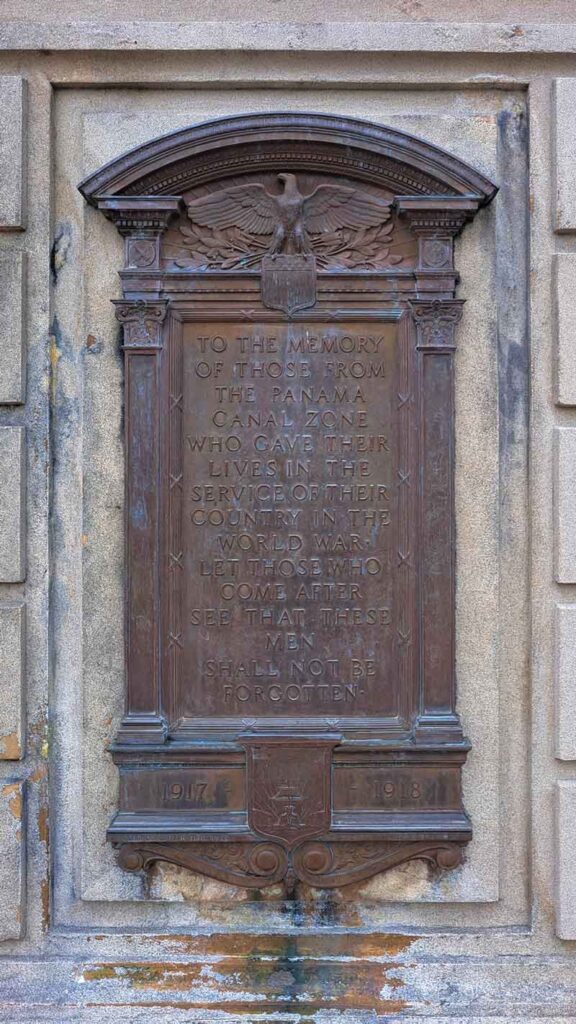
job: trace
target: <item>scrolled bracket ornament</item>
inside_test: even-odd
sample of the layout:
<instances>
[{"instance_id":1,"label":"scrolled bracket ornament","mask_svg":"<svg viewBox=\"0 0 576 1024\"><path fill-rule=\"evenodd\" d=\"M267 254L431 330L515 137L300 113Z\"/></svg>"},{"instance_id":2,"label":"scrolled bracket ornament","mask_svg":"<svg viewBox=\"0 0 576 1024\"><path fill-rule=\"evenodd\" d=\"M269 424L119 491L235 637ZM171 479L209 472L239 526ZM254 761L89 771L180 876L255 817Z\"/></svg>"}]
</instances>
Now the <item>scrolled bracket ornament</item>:
<instances>
[{"instance_id":1,"label":"scrolled bracket ornament","mask_svg":"<svg viewBox=\"0 0 576 1024\"><path fill-rule=\"evenodd\" d=\"M119 846L117 854L118 863L123 869L133 873L149 870L155 862L163 861L232 885L248 888L260 888L276 884L285 878L290 868L288 857L281 846L272 843L204 842L135 844L127 842Z\"/></svg>"},{"instance_id":2,"label":"scrolled bracket ornament","mask_svg":"<svg viewBox=\"0 0 576 1024\"><path fill-rule=\"evenodd\" d=\"M431 840L420 842L402 843L389 841L375 842L307 842L298 847L293 856L294 870L298 879L315 888L332 888L364 881L378 873L413 859L424 859L439 870L452 870L463 862L463 847L460 843Z\"/></svg>"},{"instance_id":3,"label":"scrolled bracket ornament","mask_svg":"<svg viewBox=\"0 0 576 1024\"><path fill-rule=\"evenodd\" d=\"M158 861L167 862L230 884L250 889L271 886L282 882L290 889L295 880L315 888L334 888L362 882L378 873L413 859L423 859L439 870L452 870L462 864L465 850L462 843L431 840L411 843L358 841L305 841L289 853L276 843L260 842L191 842L184 844L135 844L127 842L118 847L118 864L125 870L134 873L148 870Z\"/></svg>"}]
</instances>

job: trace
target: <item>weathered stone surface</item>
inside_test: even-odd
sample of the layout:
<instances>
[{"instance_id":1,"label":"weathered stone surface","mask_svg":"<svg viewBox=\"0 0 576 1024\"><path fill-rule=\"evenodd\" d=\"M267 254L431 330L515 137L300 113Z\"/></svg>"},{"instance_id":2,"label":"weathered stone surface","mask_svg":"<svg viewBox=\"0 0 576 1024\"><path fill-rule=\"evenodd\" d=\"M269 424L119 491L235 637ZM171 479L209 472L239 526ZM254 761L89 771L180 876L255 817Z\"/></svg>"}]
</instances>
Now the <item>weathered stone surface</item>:
<instances>
[{"instance_id":1,"label":"weathered stone surface","mask_svg":"<svg viewBox=\"0 0 576 1024\"><path fill-rule=\"evenodd\" d=\"M0 783L0 847L2 854L0 861L0 939L5 940L21 937L23 930L24 856L25 849L24 842L24 782L18 780L6 779Z\"/></svg>"},{"instance_id":2,"label":"weathered stone surface","mask_svg":"<svg viewBox=\"0 0 576 1024\"><path fill-rule=\"evenodd\" d=\"M555 328L556 336L556 400L559 405L576 405L576 303L574 299L576 288L576 253L561 253L554 257Z\"/></svg>"},{"instance_id":3,"label":"weathered stone surface","mask_svg":"<svg viewBox=\"0 0 576 1024\"><path fill-rule=\"evenodd\" d=\"M555 578L560 583L576 583L576 505L573 500L576 489L576 428L556 428L554 440L555 469L554 488L555 565Z\"/></svg>"},{"instance_id":4,"label":"weathered stone surface","mask_svg":"<svg viewBox=\"0 0 576 1024\"><path fill-rule=\"evenodd\" d=\"M0 427L0 582L18 582L24 579L25 571L25 429L20 427Z\"/></svg>"},{"instance_id":5,"label":"weathered stone surface","mask_svg":"<svg viewBox=\"0 0 576 1024\"><path fill-rule=\"evenodd\" d=\"M2 371L0 375L0 404L13 404L22 403L25 399L25 348L24 333L25 271L25 254L19 251L0 253L0 289L4 302L2 316L0 320L0 352L2 356Z\"/></svg>"},{"instance_id":6,"label":"weathered stone surface","mask_svg":"<svg viewBox=\"0 0 576 1024\"><path fill-rule=\"evenodd\" d=\"M15 605L0 605L0 693L2 697L0 704L0 760L19 760L23 755L23 740L24 724L23 715L24 693L24 680L25 607L22 603Z\"/></svg>"},{"instance_id":7,"label":"weathered stone surface","mask_svg":"<svg viewBox=\"0 0 576 1024\"><path fill-rule=\"evenodd\" d=\"M29 491L27 603L31 781L37 772L36 752L45 745L48 692L47 591L51 587L52 672L51 749L52 846L58 927L43 934L41 892L46 900L45 845L36 838L35 793L41 783L30 781L28 944L6 943L1 961L0 1018L4 1024L77 1021L93 1024L200 1022L216 1017L226 1024L265 1018L367 1024L392 1014L378 1007L379 994L410 1003L394 1017L433 1024L567 1024L576 1020L575 948L553 934L554 792L556 775L576 778L576 766L554 762L552 611L559 595L553 577L552 426L571 427L572 410L554 408L551 397L554 351L550 270L555 249L575 250L574 237L553 235L555 195L551 165L552 79L573 75L574 0L502 0L495 19L493 0L457 0L439 15L437 0L253 0L247 26L245 0L199 0L191 14L189 0L129 0L121 7L109 0L26 4L5 0L0 17L29 23L1 26L18 52L3 54L4 73L28 76L30 91L29 227L24 239L29 256ZM413 878L414 903L407 888L362 895L320 893L314 902L231 904L224 893L195 894L197 880L180 878L130 879L123 890L102 832L115 806L117 782L106 749L122 711L122 381L110 298L122 249L111 225L84 211L75 186L81 176L128 147L203 118L259 109L321 109L391 123L445 146L494 176L502 191L458 242L462 297L467 298L457 357L458 467L458 665L463 717L474 742L466 780L466 802L475 824L474 850L460 880ZM519 236L528 220L528 191L521 173L492 160L492 135L498 134L499 162L513 140L530 159L531 312L526 305L521 264L529 248ZM327 974L328 995L318 996L326 968L315 946L308 971L302 971L303 944L321 935L359 958L361 968ZM527 336L532 337L530 502L526 496L521 438ZM50 209L64 232L54 306L49 304ZM243 975L246 1009L218 957L236 956L242 943L250 962ZM204 985L179 991L171 962L191 958ZM52 510L52 570L48 573L48 496L53 479L64 493ZM402 958L391 953L387 940L410 939L418 936ZM47 384L46 338L53 333L52 390ZM526 588L529 560L520 540L530 530L531 595ZM499 483L492 464L499 439L502 458ZM362 964L373 964L373 987L368 990ZM494 255L490 271L482 267L484 247ZM525 93L530 99L529 126L521 111ZM61 49L53 54L38 51L43 40ZM49 439L47 409L51 397L54 432ZM149 973L126 966L148 960ZM499 106L506 94L519 112ZM214 46L192 56L185 47ZM79 152L83 121L87 156ZM375 44L392 50L384 61Z\"/></svg>"},{"instance_id":8,"label":"weathered stone surface","mask_svg":"<svg viewBox=\"0 0 576 1024\"><path fill-rule=\"evenodd\" d=\"M21 229L25 228L25 112L26 84L24 78L17 76L0 76L0 230Z\"/></svg>"}]
</instances>

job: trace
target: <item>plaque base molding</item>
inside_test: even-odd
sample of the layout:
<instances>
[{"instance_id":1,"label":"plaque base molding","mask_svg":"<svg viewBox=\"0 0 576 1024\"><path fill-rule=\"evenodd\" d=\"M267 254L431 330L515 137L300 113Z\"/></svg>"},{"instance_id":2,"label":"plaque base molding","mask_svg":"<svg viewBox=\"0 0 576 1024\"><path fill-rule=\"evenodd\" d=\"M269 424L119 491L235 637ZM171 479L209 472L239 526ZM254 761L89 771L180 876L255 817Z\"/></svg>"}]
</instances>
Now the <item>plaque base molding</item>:
<instances>
[{"instance_id":1,"label":"plaque base molding","mask_svg":"<svg viewBox=\"0 0 576 1024\"><path fill-rule=\"evenodd\" d=\"M120 867L133 872L149 869L156 861L164 861L239 887L254 889L283 883L289 893L298 881L315 888L332 888L360 882L409 860L421 858L443 871L459 867L472 834L471 822L461 805L460 770L468 749L467 742L424 750L416 745L376 753L365 748L346 750L337 734L301 736L261 735L239 738L236 749L204 751L170 743L143 751L114 747L114 756L121 772L121 808L109 826L108 839L117 850Z\"/></svg>"},{"instance_id":2,"label":"plaque base molding","mask_svg":"<svg viewBox=\"0 0 576 1024\"><path fill-rule=\"evenodd\" d=\"M438 870L451 870L463 863L465 841L431 839L415 841L358 841L326 839L303 842L289 851L279 844L249 839L245 841L219 842L154 843L132 842L115 843L119 865L128 872L146 871L159 861L164 861L239 887L259 889L282 882L290 891L297 881L316 888L334 888L364 881L377 874L413 859L424 859Z\"/></svg>"}]
</instances>

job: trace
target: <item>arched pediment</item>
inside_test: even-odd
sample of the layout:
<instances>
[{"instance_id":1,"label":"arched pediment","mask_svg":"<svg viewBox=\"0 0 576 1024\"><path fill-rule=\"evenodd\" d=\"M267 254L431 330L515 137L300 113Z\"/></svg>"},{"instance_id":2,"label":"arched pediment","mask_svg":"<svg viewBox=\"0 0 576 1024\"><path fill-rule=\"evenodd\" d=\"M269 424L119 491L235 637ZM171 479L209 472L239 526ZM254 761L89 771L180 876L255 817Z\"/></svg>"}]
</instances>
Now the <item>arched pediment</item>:
<instances>
[{"instance_id":1,"label":"arched pediment","mask_svg":"<svg viewBox=\"0 0 576 1024\"><path fill-rule=\"evenodd\" d=\"M498 189L489 179L453 155L425 141L397 130L358 119L314 113L267 113L227 117L195 125L155 139L118 157L85 179L79 187L86 200L96 206L102 196L176 196L205 183L248 173L257 165L259 170L296 170L349 176L387 188L397 196L442 196L467 197L480 207L492 199Z\"/></svg>"}]
</instances>

